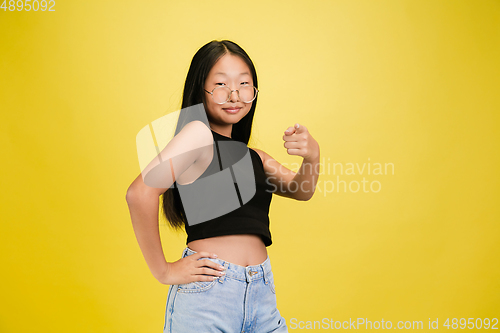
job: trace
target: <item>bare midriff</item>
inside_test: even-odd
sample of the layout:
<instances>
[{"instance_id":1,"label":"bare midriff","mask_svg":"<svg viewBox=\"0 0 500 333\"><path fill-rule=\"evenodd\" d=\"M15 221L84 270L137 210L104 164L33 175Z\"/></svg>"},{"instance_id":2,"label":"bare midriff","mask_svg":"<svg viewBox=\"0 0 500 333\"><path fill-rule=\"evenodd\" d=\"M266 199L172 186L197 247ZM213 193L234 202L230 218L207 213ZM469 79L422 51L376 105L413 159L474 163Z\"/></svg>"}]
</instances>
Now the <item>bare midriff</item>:
<instances>
[{"instance_id":1,"label":"bare midriff","mask_svg":"<svg viewBox=\"0 0 500 333\"><path fill-rule=\"evenodd\" d=\"M217 254L217 258L245 267L251 265L259 265L267 259L267 249L260 236L253 234L237 234L235 235L231 235L219 236L196 240L188 243L187 246L194 251L199 252L205 251Z\"/></svg>"}]
</instances>

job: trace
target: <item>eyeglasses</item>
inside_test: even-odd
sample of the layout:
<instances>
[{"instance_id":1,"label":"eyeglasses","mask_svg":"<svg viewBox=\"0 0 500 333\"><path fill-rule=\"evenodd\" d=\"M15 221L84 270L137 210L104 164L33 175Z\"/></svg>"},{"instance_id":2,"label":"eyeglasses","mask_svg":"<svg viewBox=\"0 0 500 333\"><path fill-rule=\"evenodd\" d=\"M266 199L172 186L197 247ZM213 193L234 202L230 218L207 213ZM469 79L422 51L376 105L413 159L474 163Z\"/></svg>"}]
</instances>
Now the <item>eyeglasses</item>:
<instances>
[{"instance_id":1,"label":"eyeglasses","mask_svg":"<svg viewBox=\"0 0 500 333\"><path fill-rule=\"evenodd\" d=\"M256 87L249 85L243 85L239 89L235 90L231 90L228 86L217 86L210 92L204 89L206 92L211 94L213 99L216 104L223 104L229 101L231 97L232 91L237 91L239 99L244 103L249 103L253 101L257 97L258 91Z\"/></svg>"}]
</instances>

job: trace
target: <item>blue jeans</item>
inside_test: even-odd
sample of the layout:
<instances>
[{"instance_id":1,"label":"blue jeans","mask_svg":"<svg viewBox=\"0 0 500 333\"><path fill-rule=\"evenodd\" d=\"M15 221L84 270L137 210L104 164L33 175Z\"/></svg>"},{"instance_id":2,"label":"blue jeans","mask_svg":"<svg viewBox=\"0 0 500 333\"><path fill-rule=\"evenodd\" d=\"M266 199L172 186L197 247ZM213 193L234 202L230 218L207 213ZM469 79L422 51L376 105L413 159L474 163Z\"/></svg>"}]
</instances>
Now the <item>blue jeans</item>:
<instances>
[{"instance_id":1,"label":"blue jeans","mask_svg":"<svg viewBox=\"0 0 500 333\"><path fill-rule=\"evenodd\" d=\"M281 316L277 308L273 274L269 256L261 264L244 267L221 259L204 258L220 264L226 267L226 274L212 281L197 281L185 284L170 285L168 292L165 315L164 333L182 333L213 332L240 333L255 332L259 333L276 332L288 332L285 318ZM197 253L188 247L183 250L182 258Z\"/></svg>"}]
</instances>

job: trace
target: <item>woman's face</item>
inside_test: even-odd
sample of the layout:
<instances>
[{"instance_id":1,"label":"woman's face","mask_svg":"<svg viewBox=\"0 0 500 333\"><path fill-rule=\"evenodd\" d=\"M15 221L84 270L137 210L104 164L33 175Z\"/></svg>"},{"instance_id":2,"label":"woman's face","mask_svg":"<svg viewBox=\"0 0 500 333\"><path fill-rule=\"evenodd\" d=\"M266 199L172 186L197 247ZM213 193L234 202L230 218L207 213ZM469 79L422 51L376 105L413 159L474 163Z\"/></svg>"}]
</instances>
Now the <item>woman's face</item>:
<instances>
[{"instance_id":1,"label":"woman's face","mask_svg":"<svg viewBox=\"0 0 500 333\"><path fill-rule=\"evenodd\" d=\"M250 69L244 61L238 56L227 53L219 59L211 69L205 82L204 90L211 92L216 86L226 86L233 90L239 89L241 85L247 84L253 86L253 81ZM238 123L251 109L253 102L247 103L243 103L238 96L238 92L233 91L229 100L223 104L218 104L214 102L211 94L204 92L207 106L207 116L212 127L217 130L226 127L230 124ZM230 109L237 109L237 113L229 112Z\"/></svg>"}]
</instances>

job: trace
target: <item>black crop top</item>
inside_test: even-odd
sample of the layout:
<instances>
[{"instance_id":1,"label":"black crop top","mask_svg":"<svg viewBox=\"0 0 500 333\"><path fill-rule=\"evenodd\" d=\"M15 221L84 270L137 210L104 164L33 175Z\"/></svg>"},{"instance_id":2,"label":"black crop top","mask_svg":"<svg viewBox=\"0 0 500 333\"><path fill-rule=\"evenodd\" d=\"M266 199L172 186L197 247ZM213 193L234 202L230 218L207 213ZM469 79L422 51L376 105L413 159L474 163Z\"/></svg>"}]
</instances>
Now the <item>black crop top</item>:
<instances>
[{"instance_id":1,"label":"black crop top","mask_svg":"<svg viewBox=\"0 0 500 333\"><path fill-rule=\"evenodd\" d=\"M185 223L185 228L187 235L186 245L192 241L217 236L239 234L256 234L261 237L266 247L272 244L271 234L270 232L269 209L272 198L272 192L273 186L267 183L262 161L258 153L254 150L245 146L242 142L237 142L250 154L254 175L255 191L253 196L241 206L241 198L244 193L242 189L238 192L239 204L237 208L225 214L205 221L197 224L189 223L191 220L186 216L188 223ZM181 194L181 202L182 200L182 194L190 191L189 187L204 177L215 174L223 169L227 171L224 167L224 163L221 164L221 156L220 149L224 157L224 141L236 141L229 137L224 136L212 130L214 141L213 150L214 148L213 158L210 164L203 174L195 181L189 184L175 184ZM215 195L217 185L210 185L208 189L204 188L196 187L196 193L202 192L205 197L199 197L197 202L209 200L210 194ZM208 206L198 213L206 216L210 215L210 209ZM233 180L238 178L233 171ZM184 209L186 207L185 202L183 202Z\"/></svg>"}]
</instances>

